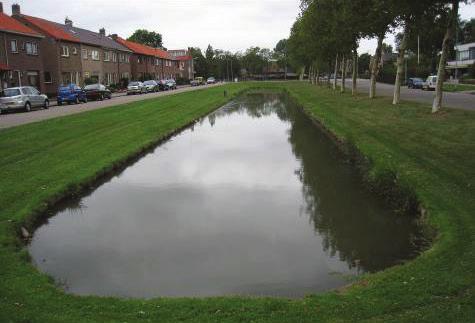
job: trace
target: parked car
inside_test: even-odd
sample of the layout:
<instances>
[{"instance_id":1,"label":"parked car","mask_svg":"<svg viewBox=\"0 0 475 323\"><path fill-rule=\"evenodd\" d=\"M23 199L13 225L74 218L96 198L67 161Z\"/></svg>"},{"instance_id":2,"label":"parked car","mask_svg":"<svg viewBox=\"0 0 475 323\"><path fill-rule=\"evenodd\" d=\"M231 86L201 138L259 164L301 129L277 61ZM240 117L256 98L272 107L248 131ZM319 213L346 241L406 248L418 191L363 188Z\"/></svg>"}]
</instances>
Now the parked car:
<instances>
[{"instance_id":1,"label":"parked car","mask_svg":"<svg viewBox=\"0 0 475 323\"><path fill-rule=\"evenodd\" d=\"M436 88L437 81L437 77L436 75L432 75L430 76L429 76L423 84L422 90L435 90Z\"/></svg>"},{"instance_id":2,"label":"parked car","mask_svg":"<svg viewBox=\"0 0 475 323\"><path fill-rule=\"evenodd\" d=\"M409 78L407 82L407 85L409 89L422 89L424 82L421 78Z\"/></svg>"},{"instance_id":3,"label":"parked car","mask_svg":"<svg viewBox=\"0 0 475 323\"><path fill-rule=\"evenodd\" d=\"M147 89L146 88L143 84L142 82L133 81L128 84L127 91L127 95L134 94L140 94L147 93Z\"/></svg>"},{"instance_id":4,"label":"parked car","mask_svg":"<svg viewBox=\"0 0 475 323\"><path fill-rule=\"evenodd\" d=\"M176 81L173 79L167 79L166 82L167 87L172 90L175 90L177 87Z\"/></svg>"},{"instance_id":5,"label":"parked car","mask_svg":"<svg viewBox=\"0 0 475 323\"><path fill-rule=\"evenodd\" d=\"M87 97L85 92L82 88L75 84L71 83L71 84L64 86L60 86L58 90L57 102L58 106L60 106L64 103L68 103L68 104L72 103L79 104L80 102L87 103Z\"/></svg>"},{"instance_id":6,"label":"parked car","mask_svg":"<svg viewBox=\"0 0 475 323\"><path fill-rule=\"evenodd\" d=\"M205 81L204 81L203 77L196 77L193 82L197 85L193 85L196 86L205 85Z\"/></svg>"},{"instance_id":7,"label":"parked car","mask_svg":"<svg viewBox=\"0 0 475 323\"><path fill-rule=\"evenodd\" d=\"M209 77L206 82L208 84L214 84L216 83L216 79L213 77Z\"/></svg>"},{"instance_id":8,"label":"parked car","mask_svg":"<svg viewBox=\"0 0 475 323\"><path fill-rule=\"evenodd\" d=\"M39 92L36 88L29 86L25 86L23 87L14 87L5 89L1 92L0 103L1 105L0 110L2 111L18 109L23 109L29 111L33 108L38 107L49 108L49 100L47 96Z\"/></svg>"},{"instance_id":9,"label":"parked car","mask_svg":"<svg viewBox=\"0 0 475 323\"><path fill-rule=\"evenodd\" d=\"M112 98L112 94L110 90L105 86L101 84L93 84L89 85L86 85L84 88L85 93L86 91L86 96L88 100L99 100L110 99Z\"/></svg>"},{"instance_id":10,"label":"parked car","mask_svg":"<svg viewBox=\"0 0 475 323\"><path fill-rule=\"evenodd\" d=\"M147 81L146 81L142 84L146 87L147 91L148 92L158 92L159 90L159 85L157 81L153 80L149 80Z\"/></svg>"},{"instance_id":11,"label":"parked car","mask_svg":"<svg viewBox=\"0 0 475 323\"><path fill-rule=\"evenodd\" d=\"M165 91L169 90L173 90L177 88L176 83L174 79L164 79L160 81L159 86L160 90Z\"/></svg>"}]
</instances>

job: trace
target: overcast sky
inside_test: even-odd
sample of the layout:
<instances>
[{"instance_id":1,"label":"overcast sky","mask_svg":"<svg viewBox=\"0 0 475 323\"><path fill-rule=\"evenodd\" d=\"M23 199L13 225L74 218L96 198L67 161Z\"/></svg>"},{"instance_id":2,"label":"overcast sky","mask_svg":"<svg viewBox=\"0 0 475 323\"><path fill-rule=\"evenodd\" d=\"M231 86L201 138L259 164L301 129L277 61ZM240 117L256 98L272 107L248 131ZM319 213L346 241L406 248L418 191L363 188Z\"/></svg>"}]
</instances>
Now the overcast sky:
<instances>
[{"instance_id":1,"label":"overcast sky","mask_svg":"<svg viewBox=\"0 0 475 323\"><path fill-rule=\"evenodd\" d=\"M204 50L209 43L215 48L234 51L242 51L249 47L254 46L273 48L278 40L289 36L290 28L298 15L300 0L113 0L78 0L72 1L50 0L9 0L3 2L5 13L11 13L11 3L19 3L23 13L63 23L66 16L73 20L75 26L97 31L102 27L106 28L107 33L116 33L125 38L129 36L138 28L143 28L159 32L163 35L164 46L170 49L186 48L190 46L199 47ZM462 5L460 12L463 19L475 18L475 5L468 6ZM373 52L375 47L375 40L362 40L359 52ZM393 43L393 37L389 34L386 42Z\"/></svg>"}]
</instances>

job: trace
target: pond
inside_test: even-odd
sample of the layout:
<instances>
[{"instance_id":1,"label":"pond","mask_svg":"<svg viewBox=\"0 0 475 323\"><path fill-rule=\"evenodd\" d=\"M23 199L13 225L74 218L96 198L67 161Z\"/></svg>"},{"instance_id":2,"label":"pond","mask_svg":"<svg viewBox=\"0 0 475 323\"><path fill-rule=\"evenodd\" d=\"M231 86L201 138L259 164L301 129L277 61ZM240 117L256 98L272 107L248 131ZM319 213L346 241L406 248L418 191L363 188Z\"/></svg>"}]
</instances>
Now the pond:
<instances>
[{"instance_id":1,"label":"pond","mask_svg":"<svg viewBox=\"0 0 475 323\"><path fill-rule=\"evenodd\" d=\"M256 93L241 96L172 138L79 198L67 201L49 211L53 214L35 233L29 249L35 264L40 270L50 275L68 292L74 294L131 297L197 297L230 295L298 297L347 285L348 278L360 273L377 271L414 257L419 229L413 218L397 214L364 187L360 177L331 140L284 94Z\"/></svg>"}]
</instances>

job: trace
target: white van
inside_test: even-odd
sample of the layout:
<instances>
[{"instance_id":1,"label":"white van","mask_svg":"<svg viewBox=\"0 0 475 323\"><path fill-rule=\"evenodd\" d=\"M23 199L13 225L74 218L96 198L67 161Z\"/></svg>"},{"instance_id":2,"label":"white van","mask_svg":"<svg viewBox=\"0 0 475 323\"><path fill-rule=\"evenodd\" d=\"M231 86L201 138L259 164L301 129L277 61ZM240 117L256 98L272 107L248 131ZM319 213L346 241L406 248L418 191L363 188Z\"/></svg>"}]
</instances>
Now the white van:
<instances>
[{"instance_id":1,"label":"white van","mask_svg":"<svg viewBox=\"0 0 475 323\"><path fill-rule=\"evenodd\" d=\"M436 75L432 75L428 77L424 83L422 89L425 90L434 90L436 89L437 81L437 77Z\"/></svg>"}]
</instances>

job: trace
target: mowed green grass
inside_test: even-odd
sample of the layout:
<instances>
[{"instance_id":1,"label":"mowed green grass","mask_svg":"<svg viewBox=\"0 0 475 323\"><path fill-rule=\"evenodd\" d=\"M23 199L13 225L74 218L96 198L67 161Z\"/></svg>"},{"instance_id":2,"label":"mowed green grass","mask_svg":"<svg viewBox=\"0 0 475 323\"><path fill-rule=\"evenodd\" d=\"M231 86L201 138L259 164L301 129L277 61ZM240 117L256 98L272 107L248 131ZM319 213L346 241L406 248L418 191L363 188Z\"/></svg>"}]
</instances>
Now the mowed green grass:
<instances>
[{"instance_id":1,"label":"mowed green grass","mask_svg":"<svg viewBox=\"0 0 475 323\"><path fill-rule=\"evenodd\" d=\"M471 91L475 91L475 85L469 84L444 84L443 89L444 91L448 92L452 92Z\"/></svg>"},{"instance_id":2,"label":"mowed green grass","mask_svg":"<svg viewBox=\"0 0 475 323\"><path fill-rule=\"evenodd\" d=\"M428 106L412 103L404 103L397 107L391 106L389 97L370 100L363 96L355 98L301 82L282 83L246 83L227 85L228 97L223 96L223 87L214 88L124 105L0 131L0 322L154 322L181 321L210 322L262 321L313 322L319 321L342 322L352 321L411 322L469 322L475 319L475 114L467 111L448 110L433 116ZM432 248L413 261L376 274L364 276L350 288L298 300L230 297L195 299L174 299L132 300L68 295L57 288L52 280L37 271L29 261L27 252L17 236L20 225L30 226L47 201L52 201L65 193L79 190L82 185L109 171L112 167L191 121L210 112L243 90L261 87L285 90L301 104L305 110L341 139L357 147L371 162L369 177L376 183L389 174L395 178L394 184L414 193L428 212L426 221L436 228L438 234Z\"/></svg>"}]
</instances>

